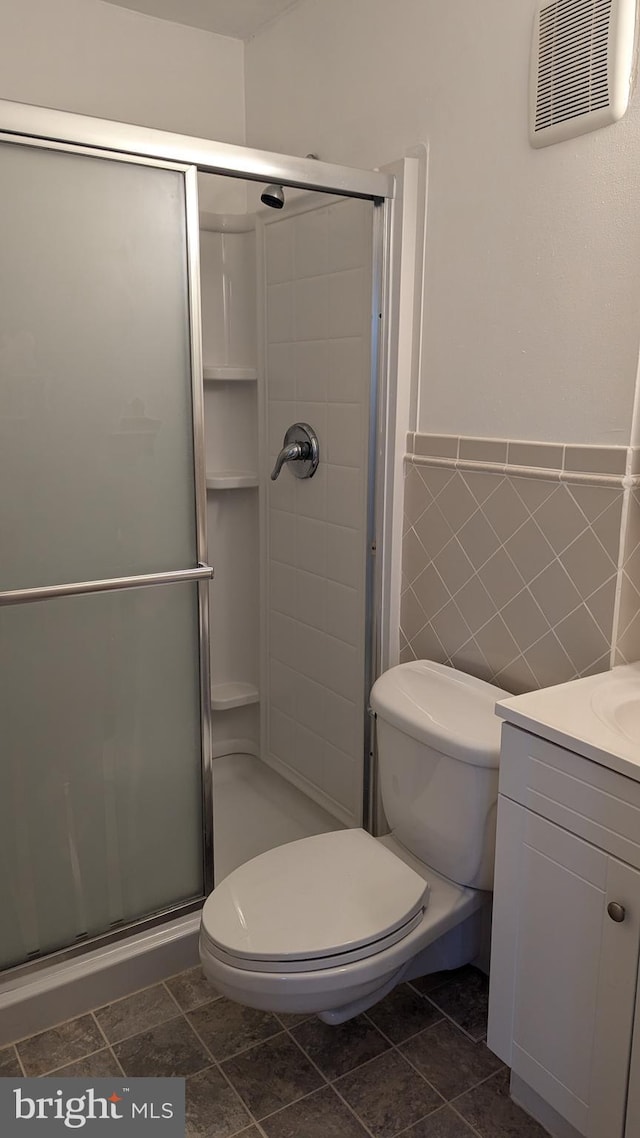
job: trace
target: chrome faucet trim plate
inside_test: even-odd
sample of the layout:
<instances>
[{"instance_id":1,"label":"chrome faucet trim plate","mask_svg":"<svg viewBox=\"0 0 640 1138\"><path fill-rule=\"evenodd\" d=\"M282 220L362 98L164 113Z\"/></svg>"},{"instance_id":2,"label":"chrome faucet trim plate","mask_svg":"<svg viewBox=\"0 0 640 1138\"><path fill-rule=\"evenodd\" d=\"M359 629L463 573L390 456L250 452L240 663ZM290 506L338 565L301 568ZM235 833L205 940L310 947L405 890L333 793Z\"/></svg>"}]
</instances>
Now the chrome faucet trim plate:
<instances>
[{"instance_id":1,"label":"chrome faucet trim plate","mask_svg":"<svg viewBox=\"0 0 640 1138\"><path fill-rule=\"evenodd\" d=\"M318 438L312 427L304 423L294 423L285 433L283 445L271 474L271 481L277 479L285 463L291 463L291 471L298 478L309 478L313 476L319 464L319 445Z\"/></svg>"}]
</instances>

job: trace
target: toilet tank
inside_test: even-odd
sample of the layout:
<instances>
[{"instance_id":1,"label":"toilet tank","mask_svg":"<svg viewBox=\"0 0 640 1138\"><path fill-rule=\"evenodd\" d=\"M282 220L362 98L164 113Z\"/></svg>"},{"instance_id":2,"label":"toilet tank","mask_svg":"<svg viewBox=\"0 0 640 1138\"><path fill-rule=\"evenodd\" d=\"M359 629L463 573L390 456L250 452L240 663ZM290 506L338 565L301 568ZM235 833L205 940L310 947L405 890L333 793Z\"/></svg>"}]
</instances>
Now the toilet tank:
<instances>
[{"instance_id":1,"label":"toilet tank","mask_svg":"<svg viewBox=\"0 0 640 1138\"><path fill-rule=\"evenodd\" d=\"M511 693L445 665L423 660L400 665L384 673L373 685L370 702L376 715L380 790L385 814L394 837L421 862L459 884L485 890L492 890L501 721L494 715L495 702Z\"/></svg>"}]
</instances>

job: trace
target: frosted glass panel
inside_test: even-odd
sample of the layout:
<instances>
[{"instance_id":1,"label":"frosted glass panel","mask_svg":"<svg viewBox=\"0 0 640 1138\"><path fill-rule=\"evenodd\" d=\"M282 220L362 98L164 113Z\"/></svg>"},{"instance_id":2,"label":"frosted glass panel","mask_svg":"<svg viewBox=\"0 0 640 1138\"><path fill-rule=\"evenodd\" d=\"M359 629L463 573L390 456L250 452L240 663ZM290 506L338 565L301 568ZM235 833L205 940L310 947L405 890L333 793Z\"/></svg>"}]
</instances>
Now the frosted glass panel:
<instances>
[{"instance_id":1,"label":"frosted glass panel","mask_svg":"<svg viewBox=\"0 0 640 1138\"><path fill-rule=\"evenodd\" d=\"M24 960L28 955L67 946L86 934L96 934L203 893L201 758L198 653L197 585L176 585L70 598L0 609L0 720L2 736L0 771L0 968Z\"/></svg>"},{"instance_id":2,"label":"frosted glass panel","mask_svg":"<svg viewBox=\"0 0 640 1138\"><path fill-rule=\"evenodd\" d=\"M184 175L178 171L0 142L0 590L190 567L196 564Z\"/></svg>"}]
</instances>

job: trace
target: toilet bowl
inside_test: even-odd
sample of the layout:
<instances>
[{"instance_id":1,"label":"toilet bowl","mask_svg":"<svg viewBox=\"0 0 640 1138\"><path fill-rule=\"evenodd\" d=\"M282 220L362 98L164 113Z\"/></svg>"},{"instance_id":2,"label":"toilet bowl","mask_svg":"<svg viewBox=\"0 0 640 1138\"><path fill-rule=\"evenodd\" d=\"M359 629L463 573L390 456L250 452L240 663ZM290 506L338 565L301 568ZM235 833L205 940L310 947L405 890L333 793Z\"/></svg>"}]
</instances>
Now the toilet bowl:
<instances>
[{"instance_id":1,"label":"toilet bowl","mask_svg":"<svg viewBox=\"0 0 640 1138\"><path fill-rule=\"evenodd\" d=\"M391 833L378 839L357 828L308 837L266 852L230 873L211 894L203 908L199 950L205 975L223 995L246 1005L271 1011L316 1013L327 1022L339 1023L370 1007L401 981L468 962L477 956L492 884L500 725L494 714L494 702L508 693L482 681L430 661L418 661L388 670L373 686L370 703L376 715L381 794Z\"/></svg>"}]
</instances>

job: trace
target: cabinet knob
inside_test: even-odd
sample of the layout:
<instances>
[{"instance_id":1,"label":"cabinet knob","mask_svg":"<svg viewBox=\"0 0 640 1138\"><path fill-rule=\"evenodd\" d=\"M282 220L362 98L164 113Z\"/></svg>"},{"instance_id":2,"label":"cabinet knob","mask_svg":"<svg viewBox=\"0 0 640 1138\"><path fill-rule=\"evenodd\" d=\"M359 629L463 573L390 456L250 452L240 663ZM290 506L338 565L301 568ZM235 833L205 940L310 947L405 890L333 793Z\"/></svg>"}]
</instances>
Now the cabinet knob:
<instances>
[{"instance_id":1,"label":"cabinet knob","mask_svg":"<svg viewBox=\"0 0 640 1138\"><path fill-rule=\"evenodd\" d=\"M624 906L616 902L611 902L607 907L608 914L613 921L617 923L625 921L626 911Z\"/></svg>"}]
</instances>

